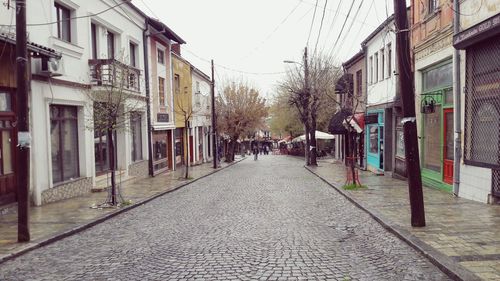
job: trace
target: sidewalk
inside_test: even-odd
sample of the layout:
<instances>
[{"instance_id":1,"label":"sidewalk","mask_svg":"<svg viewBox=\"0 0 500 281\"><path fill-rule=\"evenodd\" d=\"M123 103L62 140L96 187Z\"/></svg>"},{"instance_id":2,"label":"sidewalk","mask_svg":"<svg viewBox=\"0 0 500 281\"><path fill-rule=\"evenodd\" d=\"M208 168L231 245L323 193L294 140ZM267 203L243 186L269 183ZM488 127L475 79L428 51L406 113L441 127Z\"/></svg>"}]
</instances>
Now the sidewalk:
<instances>
[{"instance_id":1,"label":"sidewalk","mask_svg":"<svg viewBox=\"0 0 500 281\"><path fill-rule=\"evenodd\" d=\"M412 228L410 224L410 211L408 193L408 188L406 182L386 176L377 176L371 172L359 171L360 181L367 189L348 191L341 188L345 182L345 166L341 163L329 161L319 161L319 167L306 167L312 172L334 187L350 200L373 216L383 225L425 255L444 271L458 279L467 280L477 279L492 280L500 280L500 205L489 205L455 197L451 194L424 186L424 196L426 219L427 226L423 228Z\"/></svg>"},{"instance_id":2,"label":"sidewalk","mask_svg":"<svg viewBox=\"0 0 500 281\"><path fill-rule=\"evenodd\" d=\"M73 198L37 207L31 207L29 216L31 237L31 242L25 243L17 243L17 212L0 216L0 263L10 258L83 230L125 211L129 210L159 196L188 184L200 178L216 172L230 165L221 161L221 167L214 170L211 162L191 167L190 172L191 181L180 179L184 174L184 168L175 171L162 174L152 178L133 179L122 184L121 192L124 200L131 200L133 204L116 208L108 208L96 209L90 207L104 202L107 196L107 192L90 193L87 195ZM243 159L237 156L234 164Z\"/></svg>"}]
</instances>

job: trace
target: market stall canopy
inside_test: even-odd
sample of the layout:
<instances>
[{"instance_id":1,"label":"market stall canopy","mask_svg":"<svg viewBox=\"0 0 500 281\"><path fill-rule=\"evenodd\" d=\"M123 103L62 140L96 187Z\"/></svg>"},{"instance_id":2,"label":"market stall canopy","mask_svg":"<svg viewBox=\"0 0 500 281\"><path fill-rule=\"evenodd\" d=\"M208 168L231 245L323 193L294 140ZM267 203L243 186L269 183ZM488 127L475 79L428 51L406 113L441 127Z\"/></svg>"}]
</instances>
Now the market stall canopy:
<instances>
[{"instance_id":1,"label":"market stall canopy","mask_svg":"<svg viewBox=\"0 0 500 281\"><path fill-rule=\"evenodd\" d=\"M291 136L288 136L282 139L283 140L278 141L278 144L285 143L286 143L290 142L292 138Z\"/></svg>"},{"instance_id":2,"label":"market stall canopy","mask_svg":"<svg viewBox=\"0 0 500 281\"><path fill-rule=\"evenodd\" d=\"M316 139L320 139L327 140L334 139L335 137L335 136L324 132L318 131L316 129L315 134ZM300 136L299 136L293 139L292 142L296 142L305 141L305 134Z\"/></svg>"}]
</instances>

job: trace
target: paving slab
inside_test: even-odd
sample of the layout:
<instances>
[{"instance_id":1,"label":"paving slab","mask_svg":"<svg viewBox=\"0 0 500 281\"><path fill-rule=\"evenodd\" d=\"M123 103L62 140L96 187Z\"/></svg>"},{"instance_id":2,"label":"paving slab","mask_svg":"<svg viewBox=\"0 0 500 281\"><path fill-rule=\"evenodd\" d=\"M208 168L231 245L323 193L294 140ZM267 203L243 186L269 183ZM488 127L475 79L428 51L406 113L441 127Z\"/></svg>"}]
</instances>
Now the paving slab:
<instances>
[{"instance_id":1,"label":"paving slab","mask_svg":"<svg viewBox=\"0 0 500 281\"><path fill-rule=\"evenodd\" d=\"M342 193L378 219L399 234L414 246L427 253L428 257L457 274L458 279L469 280L469 278L477 278L485 280L500 280L500 205L490 205L456 197L449 193L428 187L424 187L424 196L426 219L426 227L418 228L410 227L410 212L407 182L387 176L380 176L367 171L359 171L360 182L368 188L353 190L344 190L340 188L345 184L346 176L346 168L343 163L332 160L322 160L317 167L306 167L312 172L337 189Z\"/></svg>"},{"instance_id":2,"label":"paving slab","mask_svg":"<svg viewBox=\"0 0 500 281\"><path fill-rule=\"evenodd\" d=\"M107 196L107 191L92 193L40 206L31 206L29 216L31 241L27 243L17 243L17 212L12 212L0 215L0 263L33 249L73 234L122 212L126 211L167 192L174 190L228 166L227 163L222 162L220 168L214 170L211 162L190 167L190 180L182 179L185 171L182 167L178 170L165 173L152 177L133 179L122 183L121 192L124 200L131 200L131 204L126 206L109 208L91 208L104 202ZM238 156L235 163L243 159Z\"/></svg>"}]
</instances>

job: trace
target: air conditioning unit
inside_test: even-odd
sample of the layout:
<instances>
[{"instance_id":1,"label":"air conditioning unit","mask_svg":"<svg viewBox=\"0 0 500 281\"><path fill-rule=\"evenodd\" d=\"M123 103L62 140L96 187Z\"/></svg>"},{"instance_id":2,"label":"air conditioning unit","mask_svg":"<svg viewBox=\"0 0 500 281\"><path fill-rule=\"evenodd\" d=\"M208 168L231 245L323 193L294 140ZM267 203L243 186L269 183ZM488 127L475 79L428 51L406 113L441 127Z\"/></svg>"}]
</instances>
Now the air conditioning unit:
<instances>
[{"instance_id":1,"label":"air conditioning unit","mask_svg":"<svg viewBox=\"0 0 500 281\"><path fill-rule=\"evenodd\" d=\"M59 59L51 58L42 58L41 65L40 74L44 76L49 77L62 76L61 69L61 62Z\"/></svg>"}]
</instances>

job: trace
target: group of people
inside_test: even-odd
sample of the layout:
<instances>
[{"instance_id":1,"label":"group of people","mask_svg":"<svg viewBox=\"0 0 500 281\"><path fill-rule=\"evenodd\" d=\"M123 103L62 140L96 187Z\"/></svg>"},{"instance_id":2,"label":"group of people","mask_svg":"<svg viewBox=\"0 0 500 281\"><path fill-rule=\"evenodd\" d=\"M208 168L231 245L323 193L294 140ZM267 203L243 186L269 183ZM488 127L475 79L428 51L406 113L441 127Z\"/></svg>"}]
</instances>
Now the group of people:
<instances>
[{"instance_id":1,"label":"group of people","mask_svg":"<svg viewBox=\"0 0 500 281\"><path fill-rule=\"evenodd\" d=\"M270 150L269 146L266 145L261 147L259 150L259 148L256 144L255 146L253 146L252 152L254 155L254 160L257 160L258 158L259 153L261 154L268 155Z\"/></svg>"}]
</instances>

